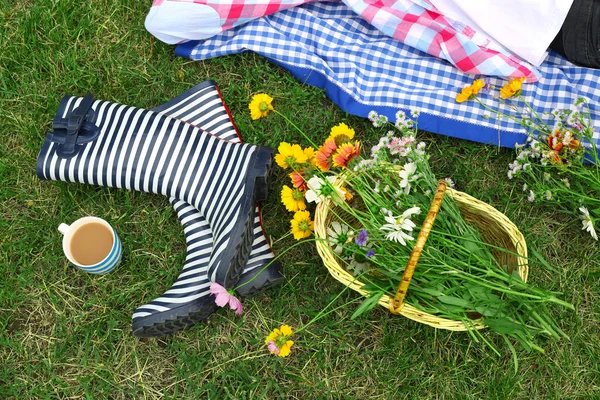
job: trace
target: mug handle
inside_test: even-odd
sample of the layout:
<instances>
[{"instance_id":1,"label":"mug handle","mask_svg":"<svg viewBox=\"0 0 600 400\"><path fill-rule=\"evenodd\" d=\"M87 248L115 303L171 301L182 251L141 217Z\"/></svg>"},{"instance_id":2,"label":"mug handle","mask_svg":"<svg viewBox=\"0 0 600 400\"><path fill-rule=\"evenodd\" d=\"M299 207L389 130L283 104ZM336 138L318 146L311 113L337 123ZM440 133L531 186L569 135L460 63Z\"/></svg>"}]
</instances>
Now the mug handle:
<instances>
[{"instance_id":1,"label":"mug handle","mask_svg":"<svg viewBox=\"0 0 600 400\"><path fill-rule=\"evenodd\" d=\"M64 235L66 234L70 227L70 226L64 223L61 223L58 228L59 232L60 232Z\"/></svg>"}]
</instances>

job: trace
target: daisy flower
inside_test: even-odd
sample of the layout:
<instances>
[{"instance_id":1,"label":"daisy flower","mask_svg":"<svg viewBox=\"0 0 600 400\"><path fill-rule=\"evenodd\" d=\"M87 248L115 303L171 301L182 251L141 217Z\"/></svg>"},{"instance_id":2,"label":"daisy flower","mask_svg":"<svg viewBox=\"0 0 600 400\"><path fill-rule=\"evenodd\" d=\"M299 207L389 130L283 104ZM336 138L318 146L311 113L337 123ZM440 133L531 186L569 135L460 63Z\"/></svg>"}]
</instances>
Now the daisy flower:
<instances>
[{"instance_id":1,"label":"daisy flower","mask_svg":"<svg viewBox=\"0 0 600 400\"><path fill-rule=\"evenodd\" d=\"M291 221L291 232L296 240L300 240L309 237L314 229L314 222L310 219L310 215L309 211L297 211Z\"/></svg>"},{"instance_id":2,"label":"daisy flower","mask_svg":"<svg viewBox=\"0 0 600 400\"><path fill-rule=\"evenodd\" d=\"M296 144L292 145L285 142L281 142L278 148L278 154L276 154L275 159L276 163L281 167L285 169L285 168L297 166L299 164L303 164L307 162L308 158L307 156L300 146Z\"/></svg>"},{"instance_id":3,"label":"daisy flower","mask_svg":"<svg viewBox=\"0 0 600 400\"><path fill-rule=\"evenodd\" d=\"M324 144L320 147L315 155L315 165L323 171L328 171L331 167L331 158L337 149L337 145L334 139L327 139Z\"/></svg>"},{"instance_id":4,"label":"daisy flower","mask_svg":"<svg viewBox=\"0 0 600 400\"><path fill-rule=\"evenodd\" d=\"M268 112L274 110L273 106L271 104L273 100L269 95L260 93L253 96L249 104L249 108L251 113L251 119L256 120L266 116Z\"/></svg>"},{"instance_id":5,"label":"daisy flower","mask_svg":"<svg viewBox=\"0 0 600 400\"><path fill-rule=\"evenodd\" d=\"M289 355L294 342L288 339L293 335L293 331L290 326L286 325L281 325L280 328L275 329L267 336L265 340L265 344L271 353L280 357L285 357Z\"/></svg>"},{"instance_id":6,"label":"daisy flower","mask_svg":"<svg viewBox=\"0 0 600 400\"><path fill-rule=\"evenodd\" d=\"M284 185L281 192L281 201L284 205L287 211L295 212L301 210L306 210L306 205L304 199L304 192L301 190L296 188L292 189L286 185Z\"/></svg>"},{"instance_id":7,"label":"daisy flower","mask_svg":"<svg viewBox=\"0 0 600 400\"><path fill-rule=\"evenodd\" d=\"M367 261L363 262L357 261L357 260L353 258L349 261L349 265L347 266L347 270L353 270L353 275L356 276L361 274L367 271L368 263Z\"/></svg>"},{"instance_id":8,"label":"daisy flower","mask_svg":"<svg viewBox=\"0 0 600 400\"><path fill-rule=\"evenodd\" d=\"M327 233L334 252L338 254L342 254L343 250L343 246L349 241L351 237L350 232L350 227L337 221L333 221L330 226L327 227Z\"/></svg>"},{"instance_id":9,"label":"daisy flower","mask_svg":"<svg viewBox=\"0 0 600 400\"><path fill-rule=\"evenodd\" d=\"M411 232L416 225L412 221L410 218L413 215L418 215L421 211L420 207L414 207L407 209L400 217L385 216L385 221L389 223L383 225L380 230L390 232L386 235L386 239L397 242L405 246L407 240L411 241L415 239L407 232Z\"/></svg>"},{"instance_id":10,"label":"daisy flower","mask_svg":"<svg viewBox=\"0 0 600 400\"><path fill-rule=\"evenodd\" d=\"M217 297L215 297L215 302L217 306L222 307L229 304L230 309L236 311L236 315L242 314L243 308L240 300L235 297L234 294L221 285L213 281L210 286L210 292Z\"/></svg>"},{"instance_id":11,"label":"daisy flower","mask_svg":"<svg viewBox=\"0 0 600 400\"><path fill-rule=\"evenodd\" d=\"M339 146L336 152L332 157L333 165L337 167L346 168L352 159L356 158L360 153L360 142L356 141L353 145L349 142L342 144Z\"/></svg>"},{"instance_id":12,"label":"daisy flower","mask_svg":"<svg viewBox=\"0 0 600 400\"><path fill-rule=\"evenodd\" d=\"M579 208L579 210L582 214L581 219L582 217L582 222L583 228L581 229L585 230L590 233L591 236L596 240L598 240L598 238L594 225L587 208L583 206Z\"/></svg>"},{"instance_id":13,"label":"daisy flower","mask_svg":"<svg viewBox=\"0 0 600 400\"><path fill-rule=\"evenodd\" d=\"M314 176L308 180L307 185L309 189L305 195L306 201L310 203L314 202L318 204L328 198L338 201L344 199L346 195L343 189L334 185L336 178L335 176L329 176L324 180L316 176Z\"/></svg>"},{"instance_id":14,"label":"daisy flower","mask_svg":"<svg viewBox=\"0 0 600 400\"><path fill-rule=\"evenodd\" d=\"M330 136L326 140L334 140L338 146L344 143L348 142L354 138L355 133L354 129L351 128L344 123L340 123L332 128L330 132Z\"/></svg>"},{"instance_id":15,"label":"daisy flower","mask_svg":"<svg viewBox=\"0 0 600 400\"><path fill-rule=\"evenodd\" d=\"M410 183L416 179L415 173L417 169L416 163L408 163L403 166L403 169L399 173L400 179L401 177L400 185L404 190L405 194L409 194L411 187Z\"/></svg>"}]
</instances>

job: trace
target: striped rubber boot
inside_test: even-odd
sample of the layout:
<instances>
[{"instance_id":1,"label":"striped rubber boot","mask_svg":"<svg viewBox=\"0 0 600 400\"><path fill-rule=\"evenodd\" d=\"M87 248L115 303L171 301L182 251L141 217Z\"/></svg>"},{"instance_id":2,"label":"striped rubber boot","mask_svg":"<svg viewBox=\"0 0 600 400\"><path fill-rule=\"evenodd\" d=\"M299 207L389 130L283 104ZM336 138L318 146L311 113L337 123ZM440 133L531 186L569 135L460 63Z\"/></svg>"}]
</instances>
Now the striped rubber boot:
<instances>
[{"instance_id":1,"label":"striped rubber boot","mask_svg":"<svg viewBox=\"0 0 600 400\"><path fill-rule=\"evenodd\" d=\"M183 200L198 210L206 219L213 235L213 247L206 270L210 279L230 289L236 284L246 264L252 247L256 202L266 198L268 177L272 162L273 149L230 142L219 138L194 126L152 111L104 101L94 101L89 94L86 98L64 97L53 123L54 131L48 134L38 158L36 167L38 176L42 179L60 180L149 192Z\"/></svg>"},{"instance_id":2,"label":"striped rubber boot","mask_svg":"<svg viewBox=\"0 0 600 400\"><path fill-rule=\"evenodd\" d=\"M225 140L236 142L241 142L241 138L230 114L214 81L209 80L196 85L175 98L151 110L196 126ZM251 297L282 283L284 279L280 272L280 264L272 261L274 256L261 225L260 208L257 206L254 227L254 239L249 259L237 284L237 293L243 297ZM198 211L194 218L200 221L205 218ZM170 199L171 203L175 204L176 199ZM187 214L188 218L193 211L189 210ZM186 203L179 201L179 206Z\"/></svg>"},{"instance_id":3,"label":"striped rubber boot","mask_svg":"<svg viewBox=\"0 0 600 400\"><path fill-rule=\"evenodd\" d=\"M209 291L210 281L206 269L212 246L212 233L202 214L192 206L181 200L170 198L184 230L187 248L186 261L181 273L171 288L158 298L137 308L132 316L132 330L137 337L151 337L169 334L207 319L215 310L214 297ZM235 142L240 140L237 131L214 82L208 81L195 86L176 98L154 109L154 111L171 116L211 132L220 137ZM262 228L258 206L254 222L254 240L248 262L237 284L237 293L244 297L253 296L269 288L280 284L283 280L278 263L272 261L274 256Z\"/></svg>"}]
</instances>

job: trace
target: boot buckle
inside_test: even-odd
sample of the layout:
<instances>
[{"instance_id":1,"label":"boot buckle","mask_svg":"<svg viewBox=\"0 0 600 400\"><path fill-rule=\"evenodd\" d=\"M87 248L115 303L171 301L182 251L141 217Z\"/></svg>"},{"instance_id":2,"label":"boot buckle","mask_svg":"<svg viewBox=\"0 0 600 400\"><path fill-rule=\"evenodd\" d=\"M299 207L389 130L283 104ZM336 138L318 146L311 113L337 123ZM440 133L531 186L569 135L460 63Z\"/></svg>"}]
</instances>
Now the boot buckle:
<instances>
[{"instance_id":1,"label":"boot buckle","mask_svg":"<svg viewBox=\"0 0 600 400\"><path fill-rule=\"evenodd\" d=\"M98 137L100 130L95 124L95 112L91 107L93 103L93 96L88 93L82 100L79 106L73 110L69 116L65 119L55 119L53 122L53 131L48 134L49 140L57 144L56 154L62 158L70 158L76 155L80 151L84 144L88 143L94 140Z\"/></svg>"}]
</instances>

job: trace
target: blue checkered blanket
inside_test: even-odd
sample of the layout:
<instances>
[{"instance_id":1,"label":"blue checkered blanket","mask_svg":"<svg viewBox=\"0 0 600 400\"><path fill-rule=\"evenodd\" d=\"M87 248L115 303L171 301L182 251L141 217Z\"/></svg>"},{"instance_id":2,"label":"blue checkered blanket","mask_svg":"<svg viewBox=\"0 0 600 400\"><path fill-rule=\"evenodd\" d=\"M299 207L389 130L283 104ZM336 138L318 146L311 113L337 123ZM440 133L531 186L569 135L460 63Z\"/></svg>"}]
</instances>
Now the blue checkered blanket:
<instances>
[{"instance_id":1,"label":"blue checkered blanket","mask_svg":"<svg viewBox=\"0 0 600 400\"><path fill-rule=\"evenodd\" d=\"M461 88L471 83L475 76L462 73L446 61L436 58L393 39L380 32L341 2L323 3L319 2L296 7L258 19L224 32L207 40L187 42L177 46L176 54L198 60L249 51L257 53L288 70L302 82L323 88L329 97L343 110L355 115L366 117L371 109L392 119L399 109L420 109L419 128L426 131L464 139L512 148L516 142L522 143L525 138L523 127L506 119L485 118L483 108L475 102L455 103L455 97ZM590 102L596 142L600 144L600 70L577 67L552 52L539 69L542 78L536 83L523 85L523 95L538 112L549 112L556 108L568 108L578 96L586 97ZM495 108L499 101L490 93L479 96L485 104ZM507 82L496 78L488 78L491 84L499 87Z\"/></svg>"}]
</instances>

